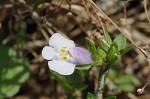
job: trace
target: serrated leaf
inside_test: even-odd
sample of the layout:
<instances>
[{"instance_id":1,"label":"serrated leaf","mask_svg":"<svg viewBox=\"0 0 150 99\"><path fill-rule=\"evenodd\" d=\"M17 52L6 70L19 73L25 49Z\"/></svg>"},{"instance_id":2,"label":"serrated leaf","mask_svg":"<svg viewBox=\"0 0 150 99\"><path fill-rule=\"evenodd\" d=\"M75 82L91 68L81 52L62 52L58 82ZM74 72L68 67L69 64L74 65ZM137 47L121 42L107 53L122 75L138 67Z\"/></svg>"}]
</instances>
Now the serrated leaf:
<instances>
[{"instance_id":1,"label":"serrated leaf","mask_svg":"<svg viewBox=\"0 0 150 99\"><path fill-rule=\"evenodd\" d=\"M114 42L116 42L118 46L119 51L120 50L125 48L126 44L126 38L123 34L119 34L114 40Z\"/></svg>"},{"instance_id":2,"label":"serrated leaf","mask_svg":"<svg viewBox=\"0 0 150 99\"><path fill-rule=\"evenodd\" d=\"M23 58L18 58L17 55L16 51L12 48L7 46L1 46L0 44L0 55L3 57L0 57L0 69L1 67L0 72L0 98L3 98L10 97L16 94L19 90L23 82L28 78L30 73L29 68L28 69L29 64L28 60Z\"/></svg>"},{"instance_id":3,"label":"serrated leaf","mask_svg":"<svg viewBox=\"0 0 150 99\"><path fill-rule=\"evenodd\" d=\"M110 47L111 43L112 45L112 40L108 32L106 31L105 35L106 34L105 40L106 38L106 41Z\"/></svg>"},{"instance_id":4,"label":"serrated leaf","mask_svg":"<svg viewBox=\"0 0 150 99\"><path fill-rule=\"evenodd\" d=\"M82 70L89 70L87 69L91 68L91 64L86 64L88 65L80 65L75 67L75 69Z\"/></svg>"},{"instance_id":5,"label":"serrated leaf","mask_svg":"<svg viewBox=\"0 0 150 99\"><path fill-rule=\"evenodd\" d=\"M106 98L103 99L116 99L116 96L110 96Z\"/></svg>"},{"instance_id":6,"label":"serrated leaf","mask_svg":"<svg viewBox=\"0 0 150 99\"><path fill-rule=\"evenodd\" d=\"M86 39L86 43L89 51L95 56L96 56L96 49L95 45L91 42L91 39L90 41L87 37Z\"/></svg>"},{"instance_id":7,"label":"serrated leaf","mask_svg":"<svg viewBox=\"0 0 150 99\"><path fill-rule=\"evenodd\" d=\"M93 94L88 92L87 97L86 95L86 99L96 99L96 96Z\"/></svg>"}]
</instances>

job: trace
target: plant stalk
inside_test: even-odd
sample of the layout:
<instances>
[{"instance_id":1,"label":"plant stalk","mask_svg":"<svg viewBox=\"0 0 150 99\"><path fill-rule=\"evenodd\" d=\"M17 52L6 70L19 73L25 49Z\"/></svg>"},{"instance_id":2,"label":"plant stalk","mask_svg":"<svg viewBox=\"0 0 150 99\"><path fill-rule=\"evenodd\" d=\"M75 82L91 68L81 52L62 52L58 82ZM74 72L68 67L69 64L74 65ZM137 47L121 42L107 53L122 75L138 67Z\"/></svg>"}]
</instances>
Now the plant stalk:
<instances>
[{"instance_id":1,"label":"plant stalk","mask_svg":"<svg viewBox=\"0 0 150 99\"><path fill-rule=\"evenodd\" d=\"M99 73L98 84L98 88L96 94L97 99L103 99L103 93L105 82L106 76L110 67L108 66L105 67L104 65L100 70Z\"/></svg>"}]
</instances>

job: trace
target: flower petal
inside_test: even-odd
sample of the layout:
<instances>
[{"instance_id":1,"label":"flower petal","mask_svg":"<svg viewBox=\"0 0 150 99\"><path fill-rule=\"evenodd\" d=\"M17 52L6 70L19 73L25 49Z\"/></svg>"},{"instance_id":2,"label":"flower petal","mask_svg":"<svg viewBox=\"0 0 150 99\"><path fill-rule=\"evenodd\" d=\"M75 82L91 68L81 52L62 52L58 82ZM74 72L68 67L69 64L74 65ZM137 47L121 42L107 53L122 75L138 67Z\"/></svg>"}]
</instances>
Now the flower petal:
<instances>
[{"instance_id":1,"label":"flower petal","mask_svg":"<svg viewBox=\"0 0 150 99\"><path fill-rule=\"evenodd\" d=\"M76 47L75 46L74 41L68 39L64 37L59 33L57 33L53 34L50 38L49 43L50 46L55 47L62 46L66 46L70 48Z\"/></svg>"},{"instance_id":2,"label":"flower petal","mask_svg":"<svg viewBox=\"0 0 150 99\"><path fill-rule=\"evenodd\" d=\"M73 73L75 68L75 64L70 63L65 61L63 61L51 60L53 61L49 61L48 64L50 69L62 75L69 75Z\"/></svg>"},{"instance_id":3,"label":"flower petal","mask_svg":"<svg viewBox=\"0 0 150 99\"><path fill-rule=\"evenodd\" d=\"M89 53L86 49L79 47L75 47L71 49L70 52L73 58L75 64L79 65L88 64L92 63L93 59L92 61L92 56L90 52Z\"/></svg>"},{"instance_id":4,"label":"flower petal","mask_svg":"<svg viewBox=\"0 0 150 99\"><path fill-rule=\"evenodd\" d=\"M53 48L49 46L45 46L42 50L42 55L45 59L49 60L53 59L56 54L56 53Z\"/></svg>"}]
</instances>

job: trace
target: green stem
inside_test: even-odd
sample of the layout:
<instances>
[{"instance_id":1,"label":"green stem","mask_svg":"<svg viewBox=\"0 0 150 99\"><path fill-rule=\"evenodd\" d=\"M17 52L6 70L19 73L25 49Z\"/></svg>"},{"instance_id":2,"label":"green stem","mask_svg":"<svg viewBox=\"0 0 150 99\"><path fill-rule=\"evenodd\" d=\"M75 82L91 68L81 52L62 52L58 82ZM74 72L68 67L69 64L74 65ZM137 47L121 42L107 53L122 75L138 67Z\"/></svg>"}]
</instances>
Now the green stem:
<instances>
[{"instance_id":1,"label":"green stem","mask_svg":"<svg viewBox=\"0 0 150 99\"><path fill-rule=\"evenodd\" d=\"M103 99L103 91L105 83L105 79L107 74L110 67L108 66L105 67L104 65L100 70L99 73L98 84L98 88L96 94L97 99Z\"/></svg>"}]
</instances>

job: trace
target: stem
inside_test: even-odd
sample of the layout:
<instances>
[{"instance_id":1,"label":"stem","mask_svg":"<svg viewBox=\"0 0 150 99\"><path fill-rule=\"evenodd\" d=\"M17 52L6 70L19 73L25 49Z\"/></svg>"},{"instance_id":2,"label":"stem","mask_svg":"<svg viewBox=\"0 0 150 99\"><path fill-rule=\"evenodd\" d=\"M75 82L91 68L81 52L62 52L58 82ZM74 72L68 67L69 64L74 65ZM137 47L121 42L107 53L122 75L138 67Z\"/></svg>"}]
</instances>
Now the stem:
<instances>
[{"instance_id":1,"label":"stem","mask_svg":"<svg viewBox=\"0 0 150 99\"><path fill-rule=\"evenodd\" d=\"M108 72L108 69L111 67L107 66L106 67L104 66L100 69L99 73L98 84L98 88L96 94L97 99L103 99L103 91L105 83L105 79Z\"/></svg>"}]
</instances>

